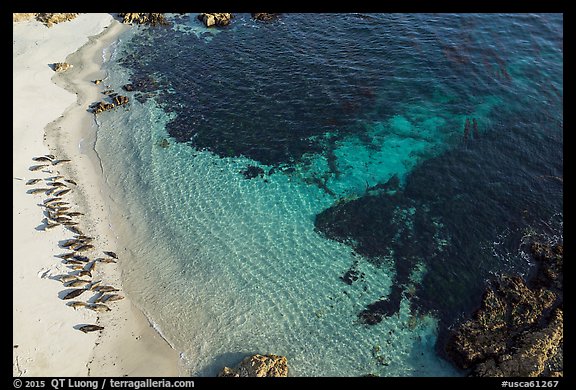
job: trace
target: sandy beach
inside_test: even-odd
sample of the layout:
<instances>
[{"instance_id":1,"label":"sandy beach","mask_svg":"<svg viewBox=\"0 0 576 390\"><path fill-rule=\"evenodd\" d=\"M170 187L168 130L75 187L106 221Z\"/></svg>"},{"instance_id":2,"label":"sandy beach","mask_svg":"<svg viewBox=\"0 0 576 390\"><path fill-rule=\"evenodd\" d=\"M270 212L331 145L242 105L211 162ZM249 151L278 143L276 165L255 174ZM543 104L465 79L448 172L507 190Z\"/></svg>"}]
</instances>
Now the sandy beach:
<instances>
[{"instance_id":1,"label":"sandy beach","mask_svg":"<svg viewBox=\"0 0 576 390\"><path fill-rule=\"evenodd\" d=\"M179 354L155 330L141 311L131 303L121 287L122 253L110 214L111 209L107 202L105 181L93 146L96 128L93 114L88 112L88 105L102 99L102 86L95 85L92 80L106 78L100 70L103 48L112 43L119 33L129 27L120 23L109 14L80 14L76 19L48 27L35 20L13 22L13 376L179 376ZM62 196L62 201L68 202L69 210L84 213L73 218L81 232L93 238L93 248L81 254L92 259L106 257L102 251L112 251L118 254L118 263L97 262L89 280L117 288L124 299L108 303L110 311L98 312L82 307L75 309L65 304L71 301L94 302L93 290L70 300L61 299L69 290L57 279L72 272L58 255L70 251L59 246L65 240L73 238L74 234L62 224L46 230L46 209L40 206L50 197L43 192L33 194L27 193L34 188L48 188L58 174L73 182L66 182L69 192ZM70 161L32 171L31 166L44 164L31 159L48 154ZM68 62L74 67L57 75L50 65L57 62ZM84 333L77 328L88 323L104 327L101 331ZM41 179L33 185L26 185L30 179Z\"/></svg>"}]
</instances>

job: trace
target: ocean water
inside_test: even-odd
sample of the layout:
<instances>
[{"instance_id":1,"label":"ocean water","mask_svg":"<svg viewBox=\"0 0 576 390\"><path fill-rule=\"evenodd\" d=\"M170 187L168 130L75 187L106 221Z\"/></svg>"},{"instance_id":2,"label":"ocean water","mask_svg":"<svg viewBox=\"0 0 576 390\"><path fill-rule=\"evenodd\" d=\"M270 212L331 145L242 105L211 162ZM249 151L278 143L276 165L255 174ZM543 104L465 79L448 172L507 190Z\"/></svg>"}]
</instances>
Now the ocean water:
<instances>
[{"instance_id":1,"label":"ocean water","mask_svg":"<svg viewBox=\"0 0 576 390\"><path fill-rule=\"evenodd\" d=\"M448 328L475 308L487 278L502 272L528 273L532 267L522 245L531 234L562 235L563 115L563 15L437 14L284 14L270 24L252 20L249 14L237 14L228 28L206 29L193 15L169 15L170 27L133 27L103 53L106 85L131 99L127 107L99 114L96 149L109 185L122 246L124 288L173 347L181 353L184 374L214 377L223 366L235 365L247 354L268 353L286 355L292 376L463 376L443 357L441 344ZM130 93L121 89L129 82L135 87Z\"/></svg>"}]
</instances>

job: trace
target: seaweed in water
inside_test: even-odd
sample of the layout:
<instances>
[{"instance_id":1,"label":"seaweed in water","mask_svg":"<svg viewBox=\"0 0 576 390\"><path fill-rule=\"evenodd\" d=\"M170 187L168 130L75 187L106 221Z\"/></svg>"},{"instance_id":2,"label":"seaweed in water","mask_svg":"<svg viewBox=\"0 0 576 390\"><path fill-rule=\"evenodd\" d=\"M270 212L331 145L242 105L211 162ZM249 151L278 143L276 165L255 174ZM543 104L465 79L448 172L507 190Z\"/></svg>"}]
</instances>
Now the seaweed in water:
<instances>
[{"instance_id":1,"label":"seaweed in water","mask_svg":"<svg viewBox=\"0 0 576 390\"><path fill-rule=\"evenodd\" d=\"M249 165L245 170L239 171L244 175L245 179L252 179L258 177L263 177L264 173L263 169L259 167L251 165Z\"/></svg>"},{"instance_id":2,"label":"seaweed in water","mask_svg":"<svg viewBox=\"0 0 576 390\"><path fill-rule=\"evenodd\" d=\"M440 320L440 332L444 331L459 317L477 307L488 277L504 268L525 273L530 266L524 261L511 261L505 264L491 252L483 249L483 243L492 242L497 232L507 229L511 232L510 243L517 242L523 234L522 229L528 225L537 226L550 215L551 210L562 209L562 197L550 189L544 190L545 184L553 181L534 180L535 174L518 176L513 150L531 150L536 146L535 135L527 136L526 130L511 127L508 133L486 134L483 141L473 153L465 149L455 149L425 161L410 173L403 188L396 191L370 191L364 196L352 200L336 203L316 216L315 229L326 237L349 245L359 254L376 265L391 253L396 272L390 293L371 303L357 314L361 323L372 325L397 312L404 295L410 296L411 311L422 313L434 313ZM422 262L426 272L412 294L406 294L404 288L412 283L410 278L416 265ZM483 166L483 175L469 175L471 163ZM548 158L561 164L561 150ZM535 165L537 171L544 175L544 168ZM518 248L510 246L507 251L512 252Z\"/></svg>"}]
</instances>

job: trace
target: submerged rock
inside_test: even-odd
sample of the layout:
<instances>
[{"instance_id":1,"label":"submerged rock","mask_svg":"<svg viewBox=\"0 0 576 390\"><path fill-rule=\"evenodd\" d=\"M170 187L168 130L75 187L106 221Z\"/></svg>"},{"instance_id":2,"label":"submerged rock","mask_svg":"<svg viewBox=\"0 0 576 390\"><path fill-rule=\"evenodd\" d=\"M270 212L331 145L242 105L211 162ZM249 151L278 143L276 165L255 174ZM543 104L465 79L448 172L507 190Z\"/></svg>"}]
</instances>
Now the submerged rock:
<instances>
[{"instance_id":1,"label":"submerged rock","mask_svg":"<svg viewBox=\"0 0 576 390\"><path fill-rule=\"evenodd\" d=\"M203 22L206 27L218 26L220 27L229 25L231 20L233 16L231 13L200 13L197 18Z\"/></svg>"},{"instance_id":2,"label":"submerged rock","mask_svg":"<svg viewBox=\"0 0 576 390\"><path fill-rule=\"evenodd\" d=\"M340 278L345 284L352 285L352 283L356 281L360 278L364 278L364 273L357 270L358 263L356 260L342 277L341 275Z\"/></svg>"},{"instance_id":3,"label":"submerged rock","mask_svg":"<svg viewBox=\"0 0 576 390\"><path fill-rule=\"evenodd\" d=\"M257 354L252 356L247 357L235 368L224 367L224 369L219 373L218 377L287 377L288 373L287 357L276 355L263 355Z\"/></svg>"},{"instance_id":4,"label":"submerged rock","mask_svg":"<svg viewBox=\"0 0 576 390\"><path fill-rule=\"evenodd\" d=\"M275 20L278 16L280 14L276 13L251 13L252 18L256 19L254 20L265 21L270 21Z\"/></svg>"},{"instance_id":5,"label":"submerged rock","mask_svg":"<svg viewBox=\"0 0 576 390\"><path fill-rule=\"evenodd\" d=\"M263 169L259 167L251 165L249 165L246 169L240 172L241 173L243 174L246 179L251 179L257 177L262 177L265 173Z\"/></svg>"}]
</instances>

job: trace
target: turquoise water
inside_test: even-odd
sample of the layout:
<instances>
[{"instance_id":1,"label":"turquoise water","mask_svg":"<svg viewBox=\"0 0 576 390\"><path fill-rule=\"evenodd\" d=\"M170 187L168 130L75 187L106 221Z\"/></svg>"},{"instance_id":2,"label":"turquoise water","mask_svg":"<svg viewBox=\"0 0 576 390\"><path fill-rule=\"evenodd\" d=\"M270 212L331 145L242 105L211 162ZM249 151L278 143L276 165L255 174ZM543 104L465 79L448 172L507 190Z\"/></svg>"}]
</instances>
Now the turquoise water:
<instances>
[{"instance_id":1,"label":"turquoise water","mask_svg":"<svg viewBox=\"0 0 576 390\"><path fill-rule=\"evenodd\" d=\"M118 198L133 234L128 249L129 260L123 261L125 288L136 303L143 308L174 347L183 353L184 364L192 375L215 375L221 367L235 363L245 355L258 352L287 355L292 375L321 376L355 376L368 373L383 375L455 375L453 369L434 355L435 320L431 317L419 318L411 315L407 306L398 316L375 327L359 326L355 314L362 306L377 298L390 286L393 269L364 262L358 267L365 275L362 283L349 286L338 283L338 278L356 258L348 246L323 238L314 232L314 215L331 204L331 198L322 190L282 174L272 175L267 181L245 180L238 172L247 162L241 159L221 159L208 152L199 152L185 145L173 143L163 149L158 142L166 135L163 127L166 117L156 106L134 103L128 113L114 113L114 123L100 129L97 147L100 153L111 187L119 189ZM134 162L131 169L122 165L125 160ZM129 121L135 116L140 126L133 126Z\"/></svg>"},{"instance_id":2,"label":"turquoise water","mask_svg":"<svg viewBox=\"0 0 576 390\"><path fill-rule=\"evenodd\" d=\"M132 94L129 107L100 114L96 147L115 203L123 247L123 277L126 291L181 356L184 374L214 377L224 365L234 365L250 353L273 353L287 356L293 376L462 376L438 354L437 335L477 299L475 292L489 273L529 267L511 242L511 255L495 257L493 244L504 230L518 232L561 211L561 195L554 183L531 183L526 196L524 180L537 174L562 175L561 101L550 88L548 103L529 108L543 88L529 73L538 71L561 91L561 60L553 39L538 36L540 22L516 16L521 29L534 29L534 39L519 46L522 50L495 55L480 49L504 23L496 17L489 29L471 27L466 49L453 50L454 24L461 16L371 15L369 19L346 15L327 15L319 22L335 26L331 36L310 22L311 15L287 14L273 24L259 24L246 15L238 15L230 29L207 30L186 16L171 17L174 25L165 29L132 28L112 49L105 82L122 95L121 85L144 79L147 84ZM394 295L398 306L370 326L358 314ZM463 132L467 117L477 119L479 130L464 143ZM536 43L543 49L539 63L523 50ZM532 219L520 220L516 210L534 204ZM462 23L481 27L485 17L470 15ZM261 175L248 179L242 173L249 166L262 168ZM488 211L461 215L461 210L480 209L483 201ZM349 284L342 279L351 269L358 278ZM536 138L542 141L536 155L530 150ZM515 186L517 203L506 207ZM425 24L412 24L414 18L424 18ZM549 125L543 133L541 117ZM444 293L439 299L432 291Z\"/></svg>"}]
</instances>

